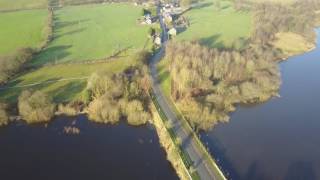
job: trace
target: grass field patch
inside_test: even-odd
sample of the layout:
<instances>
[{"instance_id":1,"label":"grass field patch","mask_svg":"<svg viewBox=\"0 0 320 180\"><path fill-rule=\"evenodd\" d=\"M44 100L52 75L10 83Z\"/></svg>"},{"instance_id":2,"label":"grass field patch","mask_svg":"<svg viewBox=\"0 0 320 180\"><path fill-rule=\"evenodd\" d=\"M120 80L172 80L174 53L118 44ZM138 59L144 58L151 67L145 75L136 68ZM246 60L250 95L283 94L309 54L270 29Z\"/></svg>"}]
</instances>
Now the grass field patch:
<instances>
[{"instance_id":1,"label":"grass field patch","mask_svg":"<svg viewBox=\"0 0 320 180\"><path fill-rule=\"evenodd\" d=\"M101 63L82 65L84 64L66 65L60 65L44 67L24 74L10 81L7 85L7 89L0 90L0 100L7 102L15 102L22 90L29 89L33 89L40 90L49 94L57 102L61 102L70 101L79 98L79 97L86 86L86 81L85 77L89 77L93 72L100 71L104 71L112 73L117 73L122 71L128 67L136 64L136 61L131 59L119 58L119 59L105 63ZM34 86L27 86L33 83L41 83ZM20 86L26 86L28 87L22 87Z\"/></svg>"},{"instance_id":2,"label":"grass field patch","mask_svg":"<svg viewBox=\"0 0 320 180\"><path fill-rule=\"evenodd\" d=\"M314 47L314 45L306 40L304 37L298 34L290 32L284 32L276 34L276 41L273 42L273 45L277 48L281 50L285 55L289 56L299 54L307 51Z\"/></svg>"},{"instance_id":3,"label":"grass field patch","mask_svg":"<svg viewBox=\"0 0 320 180\"><path fill-rule=\"evenodd\" d=\"M29 47L34 48L38 48L41 44L46 38L46 25L48 17L48 12L45 8L45 10L30 10L20 11L5 13L0 13L0 26L1 24L0 33L0 56L7 55L15 52L17 49Z\"/></svg>"},{"instance_id":4,"label":"grass field patch","mask_svg":"<svg viewBox=\"0 0 320 180\"><path fill-rule=\"evenodd\" d=\"M196 7L185 13L185 16L189 19L190 23L190 27L187 28L186 31L180 33L177 38L179 40L194 40L198 41L203 45L216 48L229 48L234 46L238 46L238 48L241 48L249 37L251 32L252 18L250 12L238 11L235 10L232 5L232 2L228 1L221 1L219 9L215 6L212 0L207 0L202 2Z\"/></svg>"},{"instance_id":5,"label":"grass field patch","mask_svg":"<svg viewBox=\"0 0 320 180\"><path fill-rule=\"evenodd\" d=\"M149 27L140 25L137 22L138 17L142 16L142 9L133 5L124 3L119 3L115 4L72 6L62 8L56 11L54 25L54 39L44 51L37 56L33 62L34 65L38 65L55 62L62 62L77 61L101 59L111 56L119 52L119 54L125 56L130 55L138 50L143 49L148 39L148 33Z\"/></svg>"},{"instance_id":6,"label":"grass field patch","mask_svg":"<svg viewBox=\"0 0 320 180\"><path fill-rule=\"evenodd\" d=\"M0 0L0 11L17 10L24 9L41 8L46 8L48 3L48 0Z\"/></svg>"}]
</instances>

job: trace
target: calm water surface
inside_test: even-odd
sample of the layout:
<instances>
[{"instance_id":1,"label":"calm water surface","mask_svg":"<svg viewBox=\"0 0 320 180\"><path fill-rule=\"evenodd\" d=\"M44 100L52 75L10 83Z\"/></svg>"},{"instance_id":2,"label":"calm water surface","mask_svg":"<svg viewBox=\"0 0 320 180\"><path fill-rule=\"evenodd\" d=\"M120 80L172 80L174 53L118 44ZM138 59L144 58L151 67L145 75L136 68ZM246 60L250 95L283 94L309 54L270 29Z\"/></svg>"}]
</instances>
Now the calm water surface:
<instances>
[{"instance_id":1,"label":"calm water surface","mask_svg":"<svg viewBox=\"0 0 320 180\"><path fill-rule=\"evenodd\" d=\"M98 180L127 179L148 180L179 179L166 158L164 150L160 147L157 135L155 131L151 126L137 127L132 127L123 123L113 126L102 125L89 122L84 115L76 118L59 118L55 120L46 127L44 125L28 126L22 123L14 124L0 129L0 179L7 180L19 180L23 179L36 180L57 180L74 179L87 180L91 179ZM82 132L78 135L69 135L62 132L65 125L78 127Z\"/></svg>"},{"instance_id":2,"label":"calm water surface","mask_svg":"<svg viewBox=\"0 0 320 180\"><path fill-rule=\"evenodd\" d=\"M281 98L274 98L266 103L251 107L240 107L237 111L232 114L230 123L219 125L205 136L203 136L203 141L208 143L209 149L220 159L220 163L231 175L232 179L277 180L311 180L320 179L320 46L312 52L299 56L291 58L287 61L280 64L282 75L282 84L280 92ZM317 33L320 34L320 28ZM318 43L320 39L318 35Z\"/></svg>"}]
</instances>

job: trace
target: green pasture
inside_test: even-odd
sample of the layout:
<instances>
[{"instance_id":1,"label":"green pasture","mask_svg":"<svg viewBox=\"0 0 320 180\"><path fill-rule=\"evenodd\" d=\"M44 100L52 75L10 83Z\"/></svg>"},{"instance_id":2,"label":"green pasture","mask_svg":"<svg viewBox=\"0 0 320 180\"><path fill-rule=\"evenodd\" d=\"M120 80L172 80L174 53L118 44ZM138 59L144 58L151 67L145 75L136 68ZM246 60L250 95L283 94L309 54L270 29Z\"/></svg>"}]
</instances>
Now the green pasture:
<instances>
[{"instance_id":1,"label":"green pasture","mask_svg":"<svg viewBox=\"0 0 320 180\"><path fill-rule=\"evenodd\" d=\"M0 0L0 11L4 11L17 10L25 9L42 8L46 8L48 3L48 0Z\"/></svg>"},{"instance_id":2,"label":"green pasture","mask_svg":"<svg viewBox=\"0 0 320 180\"><path fill-rule=\"evenodd\" d=\"M143 49L148 40L148 32L150 27L138 24L137 20L142 14L142 8L123 3L119 3L117 4L93 5L73 6L61 8L55 12L54 31L54 39L45 50L36 57L32 63L34 65L39 65L48 63L59 62L79 61L101 59L115 55L122 56L128 56L137 51Z\"/></svg>"},{"instance_id":3,"label":"green pasture","mask_svg":"<svg viewBox=\"0 0 320 180\"><path fill-rule=\"evenodd\" d=\"M249 38L251 31L252 19L251 12L237 11L233 8L233 4L229 1L225 1L221 0L218 4L211 0L205 0L207 1L202 1L195 7L183 14L189 19L190 25L184 32L182 29L177 38L179 40L193 40L197 41L201 44L211 47L218 48L240 48L245 45L246 40Z\"/></svg>"},{"instance_id":4,"label":"green pasture","mask_svg":"<svg viewBox=\"0 0 320 180\"><path fill-rule=\"evenodd\" d=\"M6 55L14 53L17 49L29 47L35 48L39 47L41 43L43 43L46 38L46 25L48 17L48 12L45 8L44 10L29 10L12 12L4 13L0 13L0 26L1 24L0 33L0 56Z\"/></svg>"},{"instance_id":5,"label":"green pasture","mask_svg":"<svg viewBox=\"0 0 320 180\"><path fill-rule=\"evenodd\" d=\"M79 97L86 86L86 81L85 77L89 77L93 72L100 71L104 71L112 73L117 73L122 71L128 67L136 64L138 62L136 60L124 58L120 58L106 63L86 64L60 65L53 66L43 67L39 69L25 73L12 80L3 88L7 89L0 89L0 101L9 102L15 102L21 91L27 89L31 89L40 90L47 93L54 98L55 102L63 102L73 100L79 98ZM32 86L23 87L23 86L32 84L35 83L41 83L36 85Z\"/></svg>"}]
</instances>

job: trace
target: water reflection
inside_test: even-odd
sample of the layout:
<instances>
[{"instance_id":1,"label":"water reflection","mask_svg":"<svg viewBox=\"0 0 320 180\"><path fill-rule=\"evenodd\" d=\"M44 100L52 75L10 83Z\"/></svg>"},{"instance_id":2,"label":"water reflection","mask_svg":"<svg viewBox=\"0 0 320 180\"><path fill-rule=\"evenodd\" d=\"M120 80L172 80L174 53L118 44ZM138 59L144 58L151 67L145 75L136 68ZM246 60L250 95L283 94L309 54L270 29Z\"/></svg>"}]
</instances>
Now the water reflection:
<instances>
[{"instance_id":1,"label":"water reflection","mask_svg":"<svg viewBox=\"0 0 320 180\"><path fill-rule=\"evenodd\" d=\"M0 129L0 178L7 180L18 180L22 179L39 180L76 179L81 179L85 180L92 179L98 180L113 179L160 179L179 179L166 158L164 150L160 147L156 133L152 126L136 127L131 127L124 123L113 126L109 126L91 123L87 121L85 116L81 116L76 118L60 118L55 120L47 126L42 125L28 126L22 123L14 124ZM79 128L81 134L65 134L64 129L65 126Z\"/></svg>"},{"instance_id":2,"label":"water reflection","mask_svg":"<svg viewBox=\"0 0 320 180\"><path fill-rule=\"evenodd\" d=\"M291 58L286 62L280 64L283 83L280 90L281 98L274 98L266 103L257 105L252 107L240 107L236 112L232 114L230 123L219 125L206 135L202 137L203 141L208 142L211 152L220 159L220 163L233 179L250 179L255 180L272 179L309 180L320 179L320 143L319 139L320 125L319 105L320 99L320 47L312 52Z\"/></svg>"}]
</instances>

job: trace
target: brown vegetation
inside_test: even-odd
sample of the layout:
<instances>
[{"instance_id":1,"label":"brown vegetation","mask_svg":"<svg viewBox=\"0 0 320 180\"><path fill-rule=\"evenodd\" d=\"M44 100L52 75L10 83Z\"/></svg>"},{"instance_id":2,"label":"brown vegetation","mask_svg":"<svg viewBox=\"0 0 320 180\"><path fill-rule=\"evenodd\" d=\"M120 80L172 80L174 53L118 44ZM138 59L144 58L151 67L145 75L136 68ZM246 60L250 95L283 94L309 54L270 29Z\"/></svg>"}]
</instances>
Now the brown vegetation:
<instances>
[{"instance_id":1,"label":"brown vegetation","mask_svg":"<svg viewBox=\"0 0 320 180\"><path fill-rule=\"evenodd\" d=\"M6 105L2 103L0 103L0 127L8 124L9 120L8 113L7 115L6 109Z\"/></svg>"},{"instance_id":2,"label":"brown vegetation","mask_svg":"<svg viewBox=\"0 0 320 180\"><path fill-rule=\"evenodd\" d=\"M14 55L11 55L3 57L0 56L0 84L2 84L6 83L9 79L10 78L21 69L22 65L28 61L32 56L34 52L34 50L30 48L24 48L26 49L21 49L17 51Z\"/></svg>"},{"instance_id":3,"label":"brown vegetation","mask_svg":"<svg viewBox=\"0 0 320 180\"><path fill-rule=\"evenodd\" d=\"M19 97L18 101L18 105L19 113L22 119L26 121L28 123L32 123L47 122L51 120L54 115L55 110L55 106L54 104L48 96L40 91L30 92L32 91L23 91Z\"/></svg>"},{"instance_id":4,"label":"brown vegetation","mask_svg":"<svg viewBox=\"0 0 320 180\"><path fill-rule=\"evenodd\" d=\"M57 113L60 114L66 115L69 116L74 116L78 115L81 111L82 107L82 103L75 101L73 102L72 102L65 104L60 104L58 105L58 109Z\"/></svg>"},{"instance_id":5,"label":"brown vegetation","mask_svg":"<svg viewBox=\"0 0 320 180\"><path fill-rule=\"evenodd\" d=\"M135 125L139 125L144 124L148 121L150 117L149 108L150 101L147 93L150 86L148 77L146 69L139 69L135 67L132 67L119 74L113 74L111 75L106 72L95 73L89 78L87 88L89 92L92 101L89 105L88 110L89 118L94 121L104 123L109 123L113 124L118 122L122 118L126 118L129 124Z\"/></svg>"},{"instance_id":6,"label":"brown vegetation","mask_svg":"<svg viewBox=\"0 0 320 180\"><path fill-rule=\"evenodd\" d=\"M167 46L165 59L169 61L169 68L171 80L171 93L179 108L182 110L186 117L196 129L207 129L211 127L219 121L223 122L228 120L228 113L236 108L233 106L238 103L248 103L264 101L277 94L280 83L279 72L277 65L274 61L264 58L268 56L259 56L254 50L250 49L243 52L229 51L219 51L215 49L210 49L201 46L195 43L177 43L173 42L168 44Z\"/></svg>"}]
</instances>

